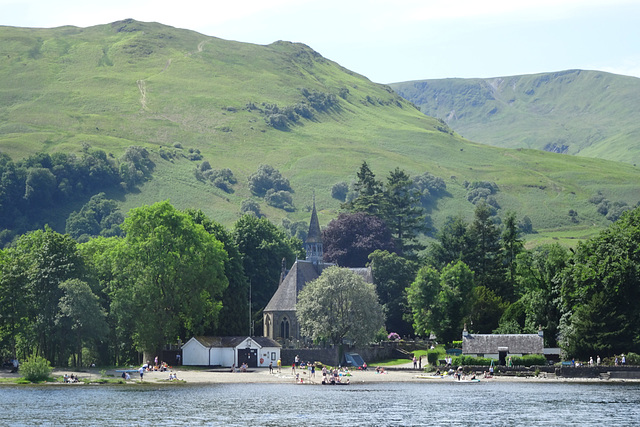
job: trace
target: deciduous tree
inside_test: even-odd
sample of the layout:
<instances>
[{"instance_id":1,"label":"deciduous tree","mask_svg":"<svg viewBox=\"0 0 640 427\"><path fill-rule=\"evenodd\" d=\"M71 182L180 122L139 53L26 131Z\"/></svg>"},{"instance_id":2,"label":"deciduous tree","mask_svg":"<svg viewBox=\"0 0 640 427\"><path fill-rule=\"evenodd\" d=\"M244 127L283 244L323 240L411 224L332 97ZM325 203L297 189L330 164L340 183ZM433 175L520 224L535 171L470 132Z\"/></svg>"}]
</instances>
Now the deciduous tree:
<instances>
[{"instance_id":1,"label":"deciduous tree","mask_svg":"<svg viewBox=\"0 0 640 427\"><path fill-rule=\"evenodd\" d=\"M384 323L384 316L373 285L366 282L362 277L346 268L331 267L324 270L319 278L307 284L298 295L297 314L303 335L307 336L315 340L326 339L335 344L341 344L344 338L348 338L359 344L365 345L372 341Z\"/></svg>"},{"instance_id":2,"label":"deciduous tree","mask_svg":"<svg viewBox=\"0 0 640 427\"><path fill-rule=\"evenodd\" d=\"M360 212L355 213L343 213L329 223L326 228L322 230L322 239L324 246L324 260L346 267L363 267L367 264L369 254L377 250L391 251L395 250L390 231L382 219Z\"/></svg>"}]
</instances>

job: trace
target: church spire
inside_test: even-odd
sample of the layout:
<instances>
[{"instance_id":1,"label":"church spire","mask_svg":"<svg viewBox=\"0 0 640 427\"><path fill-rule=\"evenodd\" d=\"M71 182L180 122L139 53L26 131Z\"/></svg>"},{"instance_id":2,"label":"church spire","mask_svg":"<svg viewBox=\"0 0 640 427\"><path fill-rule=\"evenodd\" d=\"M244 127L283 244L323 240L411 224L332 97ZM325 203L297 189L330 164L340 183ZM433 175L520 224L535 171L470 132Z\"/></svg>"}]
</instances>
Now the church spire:
<instances>
[{"instance_id":1,"label":"church spire","mask_svg":"<svg viewBox=\"0 0 640 427\"><path fill-rule=\"evenodd\" d=\"M322 262L323 254L323 247L319 222L316 210L315 199L315 193L314 191L313 200L313 205L312 212L308 234L305 243L306 259L313 262L315 264Z\"/></svg>"}]
</instances>

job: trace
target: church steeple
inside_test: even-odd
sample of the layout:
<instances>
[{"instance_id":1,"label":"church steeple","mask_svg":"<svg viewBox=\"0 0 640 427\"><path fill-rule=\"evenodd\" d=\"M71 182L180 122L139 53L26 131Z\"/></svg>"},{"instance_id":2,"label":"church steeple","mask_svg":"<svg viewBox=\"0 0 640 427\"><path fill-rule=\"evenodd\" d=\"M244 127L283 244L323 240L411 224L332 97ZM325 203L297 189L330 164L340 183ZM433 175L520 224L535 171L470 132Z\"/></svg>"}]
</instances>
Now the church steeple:
<instances>
[{"instance_id":1,"label":"church steeple","mask_svg":"<svg viewBox=\"0 0 640 427\"><path fill-rule=\"evenodd\" d=\"M321 236L321 232L315 204L315 193L313 199L313 205L312 212L308 234L305 243L306 259L313 262L315 264L323 262L323 246Z\"/></svg>"}]
</instances>

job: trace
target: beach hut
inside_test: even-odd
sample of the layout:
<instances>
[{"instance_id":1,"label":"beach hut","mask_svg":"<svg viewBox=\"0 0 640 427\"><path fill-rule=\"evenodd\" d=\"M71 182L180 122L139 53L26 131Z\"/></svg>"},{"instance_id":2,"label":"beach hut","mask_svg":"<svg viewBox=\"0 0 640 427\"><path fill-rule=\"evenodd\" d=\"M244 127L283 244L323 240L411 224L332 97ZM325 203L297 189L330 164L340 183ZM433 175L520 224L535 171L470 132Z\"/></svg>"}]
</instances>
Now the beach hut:
<instances>
[{"instance_id":1,"label":"beach hut","mask_svg":"<svg viewBox=\"0 0 640 427\"><path fill-rule=\"evenodd\" d=\"M182 365L230 367L234 365L238 367L245 363L250 367L268 367L270 362L275 366L277 361L280 357L280 345L275 341L266 337L248 337L242 336L226 337L196 336L187 341L182 347Z\"/></svg>"}]
</instances>

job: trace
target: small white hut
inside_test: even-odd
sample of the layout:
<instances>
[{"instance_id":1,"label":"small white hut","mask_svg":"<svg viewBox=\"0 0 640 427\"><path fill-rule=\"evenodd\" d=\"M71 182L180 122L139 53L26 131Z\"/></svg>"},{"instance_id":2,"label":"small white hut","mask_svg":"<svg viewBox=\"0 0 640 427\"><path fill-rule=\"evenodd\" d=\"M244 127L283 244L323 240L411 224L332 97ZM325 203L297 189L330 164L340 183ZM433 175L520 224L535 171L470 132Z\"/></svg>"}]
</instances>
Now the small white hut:
<instances>
[{"instance_id":1,"label":"small white hut","mask_svg":"<svg viewBox=\"0 0 640 427\"><path fill-rule=\"evenodd\" d=\"M275 341L266 337L222 337L196 336L187 341L182 347L182 365L231 367L233 364L237 367L244 363L251 367L268 367L270 362L275 366L280 356L280 345Z\"/></svg>"}]
</instances>

